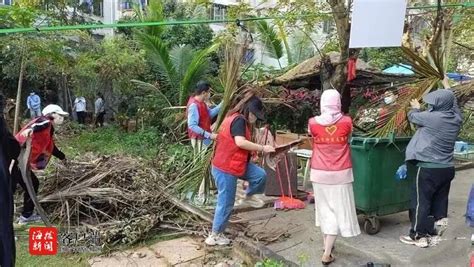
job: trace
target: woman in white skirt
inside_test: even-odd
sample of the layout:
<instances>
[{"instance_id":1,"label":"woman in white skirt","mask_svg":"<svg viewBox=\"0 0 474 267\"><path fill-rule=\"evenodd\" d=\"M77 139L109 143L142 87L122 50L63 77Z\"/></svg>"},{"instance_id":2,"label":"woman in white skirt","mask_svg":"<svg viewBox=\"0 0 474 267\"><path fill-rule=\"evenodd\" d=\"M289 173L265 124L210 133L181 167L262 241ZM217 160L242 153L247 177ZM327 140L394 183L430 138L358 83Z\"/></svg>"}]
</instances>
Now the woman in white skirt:
<instances>
[{"instance_id":1,"label":"woman in white skirt","mask_svg":"<svg viewBox=\"0 0 474 267\"><path fill-rule=\"evenodd\" d=\"M311 179L314 191L316 216L316 226L320 227L323 234L324 242L324 253L322 257L322 261L323 265L329 265L336 259L332 254L332 250L337 236L348 237L353 237L360 234L360 230L356 214L352 184L353 180L352 166L349 142L352 130L352 122L351 118L342 114L341 109L341 97L337 90L325 90L321 97L321 115L314 117L309 120L308 127L309 134L313 137L313 152L311 162Z\"/></svg>"}]
</instances>

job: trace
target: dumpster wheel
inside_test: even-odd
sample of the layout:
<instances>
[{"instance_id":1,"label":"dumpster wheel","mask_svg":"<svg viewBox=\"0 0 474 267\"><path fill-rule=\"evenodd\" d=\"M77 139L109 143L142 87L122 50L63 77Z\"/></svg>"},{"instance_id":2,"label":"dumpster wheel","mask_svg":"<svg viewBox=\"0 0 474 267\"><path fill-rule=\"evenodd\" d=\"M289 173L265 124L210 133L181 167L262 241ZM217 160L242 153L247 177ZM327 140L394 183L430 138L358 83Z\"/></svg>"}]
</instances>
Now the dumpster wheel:
<instances>
[{"instance_id":1,"label":"dumpster wheel","mask_svg":"<svg viewBox=\"0 0 474 267\"><path fill-rule=\"evenodd\" d=\"M369 217L365 219L364 224L364 230L367 234L372 235L373 235L377 234L380 230L381 229L380 220L376 217Z\"/></svg>"}]
</instances>

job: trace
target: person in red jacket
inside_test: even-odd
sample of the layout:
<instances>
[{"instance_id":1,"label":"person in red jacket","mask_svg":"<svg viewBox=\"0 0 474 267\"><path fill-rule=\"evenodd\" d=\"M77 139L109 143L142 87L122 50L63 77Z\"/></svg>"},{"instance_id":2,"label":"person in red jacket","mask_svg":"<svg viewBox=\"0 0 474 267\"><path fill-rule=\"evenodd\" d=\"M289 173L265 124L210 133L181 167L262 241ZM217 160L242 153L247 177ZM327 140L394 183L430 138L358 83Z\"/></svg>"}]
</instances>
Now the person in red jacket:
<instances>
[{"instance_id":1,"label":"person in red jacket","mask_svg":"<svg viewBox=\"0 0 474 267\"><path fill-rule=\"evenodd\" d=\"M334 245L337 235L340 234L344 237L352 237L360 234L355 205L352 185L353 177L349 140L352 132L352 119L348 116L344 116L341 111L341 97L338 91L333 89L324 91L321 97L321 115L311 118L308 123L308 129L309 133L313 138L313 151L311 161L311 179L314 191L316 215L316 226L320 226L323 234L324 252L322 259L323 265L327 265L333 262L335 259L332 254L332 249Z\"/></svg>"},{"instance_id":2,"label":"person in red jacket","mask_svg":"<svg viewBox=\"0 0 474 267\"><path fill-rule=\"evenodd\" d=\"M51 104L45 107L42 112L44 115L31 121L15 136L19 143L23 146L28 138L31 137L31 152L29 160L29 164L31 169L31 178L35 192L38 193L39 181L33 171L34 170L41 170L45 169L51 157L54 156L63 161L66 159L65 155L57 148L54 142L54 126L62 124L68 113L63 111L63 110L60 106ZM34 204L29 195L26 188L26 184L23 182L21 171L16 164L12 170L12 176L20 185L24 191L24 201L23 210L19 219L19 225L42 220L40 216L34 213Z\"/></svg>"},{"instance_id":3,"label":"person in red jacket","mask_svg":"<svg viewBox=\"0 0 474 267\"><path fill-rule=\"evenodd\" d=\"M262 207L264 203L253 195L263 193L266 179L266 174L264 170L256 165L250 162L251 152L259 152L268 153L276 151L273 147L268 145L261 145L251 142L251 125L255 124L258 120L264 120L263 103L257 96L251 96L243 99L235 108L230 111L220 127L216 143L215 152L212 162L212 174L215 180L218 192L217 203L213 221L212 232L204 242L208 245L227 245L231 241L223 235L224 231L228 223L235 201L237 183L237 179L242 179L248 181L249 185L246 192L246 197L240 204L246 203L254 207Z\"/></svg>"}]
</instances>

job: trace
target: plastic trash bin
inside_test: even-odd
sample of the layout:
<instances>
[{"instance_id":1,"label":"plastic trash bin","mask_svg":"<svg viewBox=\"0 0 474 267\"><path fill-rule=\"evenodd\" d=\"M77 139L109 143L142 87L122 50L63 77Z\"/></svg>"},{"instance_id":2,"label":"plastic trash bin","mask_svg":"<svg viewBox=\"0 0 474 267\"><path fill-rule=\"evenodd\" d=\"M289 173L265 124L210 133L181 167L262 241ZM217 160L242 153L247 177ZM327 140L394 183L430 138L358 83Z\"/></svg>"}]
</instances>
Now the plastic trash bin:
<instances>
[{"instance_id":1,"label":"plastic trash bin","mask_svg":"<svg viewBox=\"0 0 474 267\"><path fill-rule=\"evenodd\" d=\"M411 137L396 138L392 136L388 138L379 138L353 137L351 140L351 150L353 165L354 181L353 185L354 191L356 208L358 212L366 215L363 228L367 233L372 235L378 233L381 227L378 217L405 211L409 210L411 197L413 180L415 176L415 168L408 163L408 171L406 179L400 180L396 175L397 168L404 163L405 155L405 151Z\"/></svg>"}]
</instances>

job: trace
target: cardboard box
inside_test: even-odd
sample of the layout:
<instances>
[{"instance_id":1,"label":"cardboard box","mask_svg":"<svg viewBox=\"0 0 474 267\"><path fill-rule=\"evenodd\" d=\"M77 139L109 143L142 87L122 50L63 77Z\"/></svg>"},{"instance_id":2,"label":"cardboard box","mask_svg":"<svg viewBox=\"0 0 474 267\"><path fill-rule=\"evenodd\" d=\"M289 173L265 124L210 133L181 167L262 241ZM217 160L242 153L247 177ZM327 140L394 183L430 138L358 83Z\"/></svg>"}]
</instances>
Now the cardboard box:
<instances>
[{"instance_id":1,"label":"cardboard box","mask_svg":"<svg viewBox=\"0 0 474 267\"><path fill-rule=\"evenodd\" d=\"M280 145L292 142L298 140L299 138L298 134L293 133L285 131L276 131L276 139L275 141L277 145Z\"/></svg>"},{"instance_id":2,"label":"cardboard box","mask_svg":"<svg viewBox=\"0 0 474 267\"><path fill-rule=\"evenodd\" d=\"M303 141L304 142L299 145L299 149L305 149L312 150L312 137L311 137L307 134L303 134L305 135L299 135L299 138L303 140Z\"/></svg>"},{"instance_id":3,"label":"cardboard box","mask_svg":"<svg viewBox=\"0 0 474 267\"><path fill-rule=\"evenodd\" d=\"M303 144L302 142L298 147L300 149L307 149L312 150L312 138L307 134L298 134L285 131L276 131L276 144L279 145L285 144L299 139L303 140Z\"/></svg>"}]
</instances>

